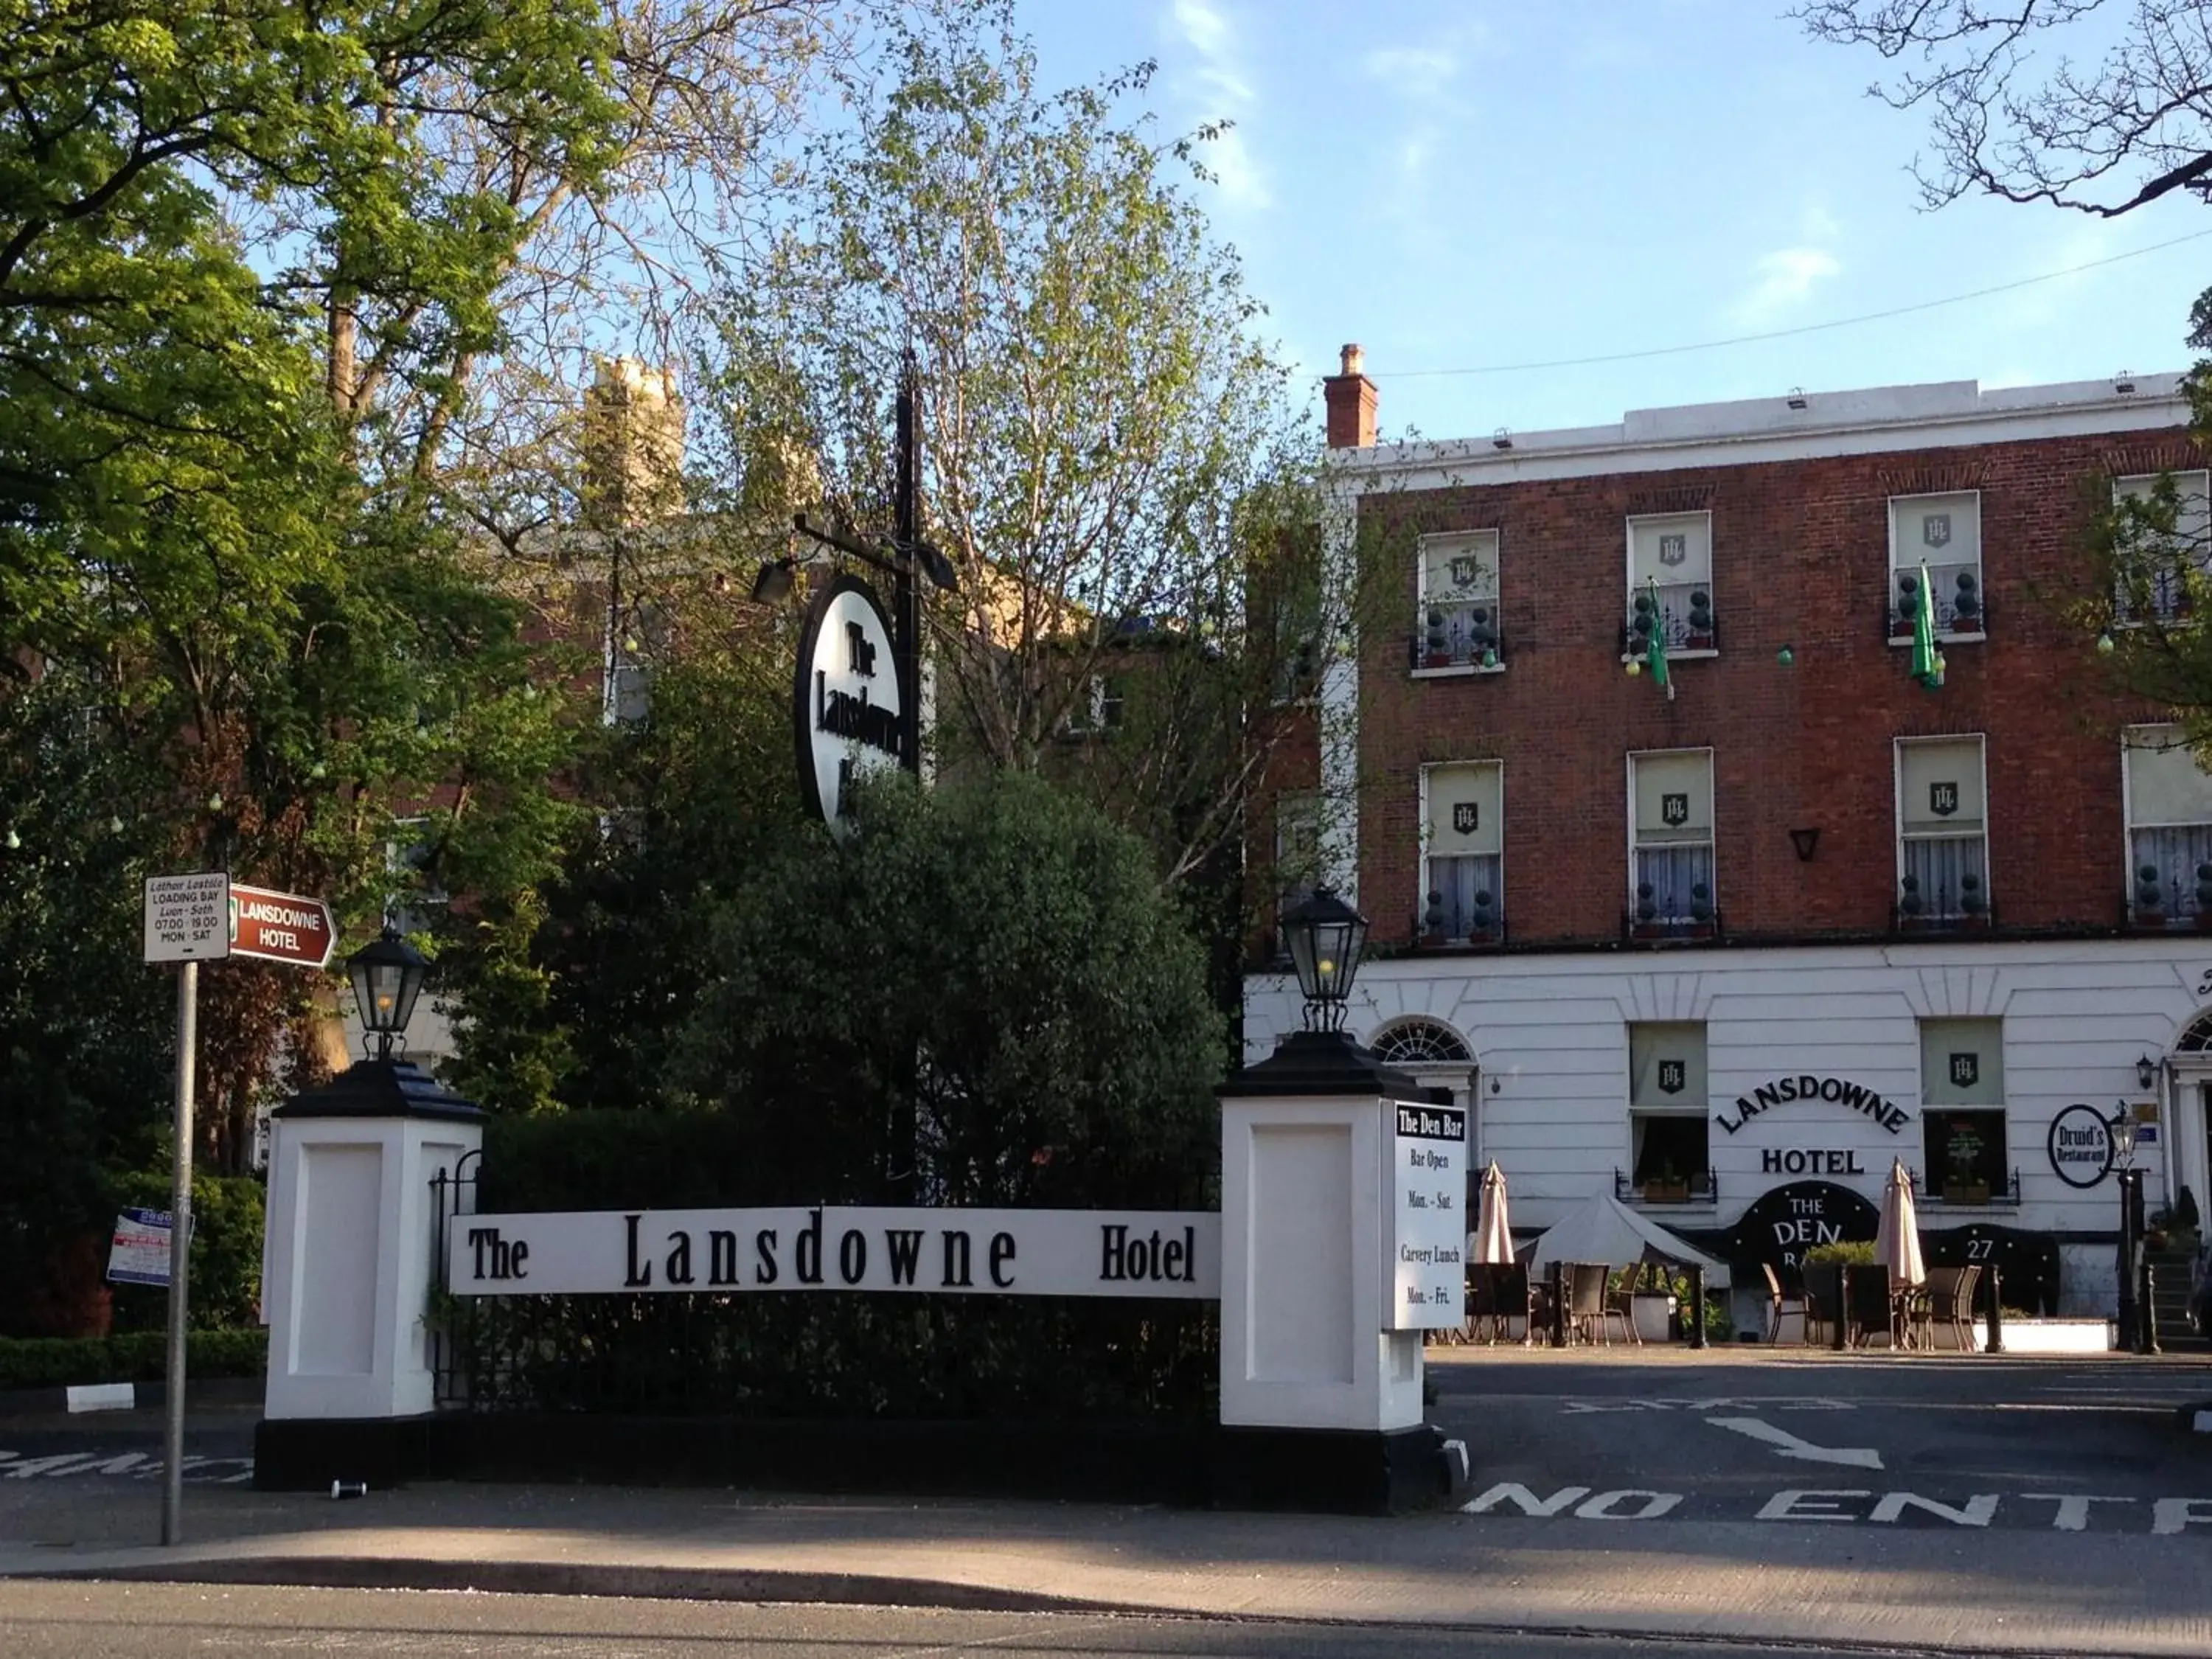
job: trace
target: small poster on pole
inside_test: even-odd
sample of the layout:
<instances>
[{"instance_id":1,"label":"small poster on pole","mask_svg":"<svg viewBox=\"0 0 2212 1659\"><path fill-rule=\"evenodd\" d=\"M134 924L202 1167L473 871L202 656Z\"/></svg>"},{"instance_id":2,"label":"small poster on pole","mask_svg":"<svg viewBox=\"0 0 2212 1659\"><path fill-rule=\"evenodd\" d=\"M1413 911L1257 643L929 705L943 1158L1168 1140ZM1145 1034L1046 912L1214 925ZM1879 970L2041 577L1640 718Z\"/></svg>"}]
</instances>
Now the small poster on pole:
<instances>
[{"instance_id":1,"label":"small poster on pole","mask_svg":"<svg viewBox=\"0 0 2212 1659\"><path fill-rule=\"evenodd\" d=\"M106 1276L110 1282L165 1286L168 1285L173 1216L170 1212L128 1207L117 1216Z\"/></svg>"}]
</instances>

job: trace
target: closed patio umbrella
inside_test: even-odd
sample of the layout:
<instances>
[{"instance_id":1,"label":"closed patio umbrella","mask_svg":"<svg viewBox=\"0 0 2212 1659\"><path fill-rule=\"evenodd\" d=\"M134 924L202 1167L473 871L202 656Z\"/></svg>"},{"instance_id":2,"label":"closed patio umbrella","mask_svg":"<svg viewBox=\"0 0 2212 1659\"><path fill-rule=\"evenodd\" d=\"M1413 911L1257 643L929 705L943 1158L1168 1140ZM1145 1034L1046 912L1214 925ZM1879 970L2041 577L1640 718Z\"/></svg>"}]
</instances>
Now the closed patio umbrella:
<instances>
[{"instance_id":1,"label":"closed patio umbrella","mask_svg":"<svg viewBox=\"0 0 2212 1659\"><path fill-rule=\"evenodd\" d=\"M1916 1207L1910 1176L1900 1160L1895 1160L1886 1184L1875 1253L1875 1262L1889 1268L1893 1284L1917 1288L1927 1277L1917 1228Z\"/></svg>"},{"instance_id":2,"label":"closed patio umbrella","mask_svg":"<svg viewBox=\"0 0 2212 1659\"><path fill-rule=\"evenodd\" d=\"M1514 1253L1508 1217L1508 1197L1504 1176L1494 1159L1489 1164L1481 1177L1477 1229L1470 1245L1471 1261L1476 1264L1508 1265L1514 1261Z\"/></svg>"}]
</instances>

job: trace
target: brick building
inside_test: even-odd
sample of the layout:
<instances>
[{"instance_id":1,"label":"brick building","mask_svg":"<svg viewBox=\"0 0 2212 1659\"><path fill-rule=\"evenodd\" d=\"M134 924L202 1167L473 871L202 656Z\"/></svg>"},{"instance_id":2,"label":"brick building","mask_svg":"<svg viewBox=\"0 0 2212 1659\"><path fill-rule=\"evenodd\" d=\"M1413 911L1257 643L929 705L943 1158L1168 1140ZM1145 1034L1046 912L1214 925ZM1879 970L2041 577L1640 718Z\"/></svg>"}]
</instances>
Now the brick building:
<instances>
[{"instance_id":1,"label":"brick building","mask_svg":"<svg viewBox=\"0 0 2212 1659\"><path fill-rule=\"evenodd\" d=\"M1404 629L1369 629L1322 674L1311 771L1279 798L1259 860L1313 857L1374 924L1353 1018L1360 1038L1462 1093L1474 1109L1476 1158L1505 1170L1517 1229L1540 1228L1597 1190L1646 1206L1740 1263L1788 1263L1824 1229L1864 1236L1893 1158L1916 1174L1924 1233L1942 1259L2005 1259L2018 1296L2077 1312L2111 1307L2118 1200L2090 1115L2136 1117L2151 1206L2212 1194L2212 787L2160 710L2118 697L2098 671L2094 632L2064 613L2090 590L2085 532L2095 505L2172 471L2201 524L2207 483L2175 375L1986 392L1969 381L1632 412L1619 425L1378 447L1376 391L1351 347L1326 392L1340 550L1359 532L1404 551ZM1247 980L1246 1045L1256 1059L1299 1018L1294 987L1273 963Z\"/></svg>"}]
</instances>

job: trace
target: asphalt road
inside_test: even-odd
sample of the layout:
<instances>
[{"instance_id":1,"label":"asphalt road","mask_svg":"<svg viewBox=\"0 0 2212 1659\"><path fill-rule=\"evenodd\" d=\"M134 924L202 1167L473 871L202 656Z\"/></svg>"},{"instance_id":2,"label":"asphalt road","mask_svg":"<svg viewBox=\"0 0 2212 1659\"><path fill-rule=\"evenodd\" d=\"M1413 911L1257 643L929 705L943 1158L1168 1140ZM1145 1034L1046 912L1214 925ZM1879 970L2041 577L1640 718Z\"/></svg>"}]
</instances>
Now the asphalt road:
<instances>
[{"instance_id":1,"label":"asphalt road","mask_svg":"<svg viewBox=\"0 0 2212 1659\"><path fill-rule=\"evenodd\" d=\"M1432 1352L1430 1371L1439 1394L1431 1419L1468 1444L1474 1489L1471 1513L1540 1522L1561 1519L1675 1525L1729 1522L1979 1530L2028 1529L2188 1537L2212 1556L2212 1437L2179 1432L2174 1413L2183 1403L2212 1399L2212 1368L2199 1363L1989 1357L1882 1356L1855 1359L1784 1353L1758 1360L1729 1351L1703 1363L1679 1352L1651 1359L1504 1350Z\"/></svg>"},{"instance_id":2,"label":"asphalt road","mask_svg":"<svg viewBox=\"0 0 2212 1659\"><path fill-rule=\"evenodd\" d=\"M147 1585L88 1585L0 1581L0 1650L14 1659L172 1659L216 1653L403 1654L424 1659L688 1659L722 1651L780 1659L921 1659L986 1654L995 1659L1136 1659L1139 1656L1233 1659L1431 1659L1478 1653L1488 1659L1649 1659L1693 1654L1699 1659L1744 1659L1781 1653L1778 1648L1415 1629L1180 1620L441 1593ZM1816 1656L1824 1650L1793 1645L1790 1654Z\"/></svg>"}]
</instances>

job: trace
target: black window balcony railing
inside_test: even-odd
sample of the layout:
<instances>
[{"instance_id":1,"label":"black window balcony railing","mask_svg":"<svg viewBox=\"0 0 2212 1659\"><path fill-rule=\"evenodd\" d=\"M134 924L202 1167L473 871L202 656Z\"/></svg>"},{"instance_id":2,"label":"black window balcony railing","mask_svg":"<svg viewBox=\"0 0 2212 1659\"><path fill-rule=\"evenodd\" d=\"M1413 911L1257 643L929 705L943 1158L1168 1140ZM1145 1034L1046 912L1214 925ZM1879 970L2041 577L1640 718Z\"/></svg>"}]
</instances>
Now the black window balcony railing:
<instances>
[{"instance_id":1,"label":"black window balcony railing","mask_svg":"<svg viewBox=\"0 0 2212 1659\"><path fill-rule=\"evenodd\" d=\"M1935 629L1938 640L1987 634L1990 605L1981 586L1978 565L1932 566L1929 572L1933 592ZM1919 570L1899 571L1885 607L1886 638L1893 642L1911 640L1918 605Z\"/></svg>"},{"instance_id":2,"label":"black window balcony railing","mask_svg":"<svg viewBox=\"0 0 2212 1659\"><path fill-rule=\"evenodd\" d=\"M2018 1209L2021 1204L2021 1171L2015 1167L2006 1178L1993 1185L1970 1176L1947 1175L1937 1187L1930 1188L1918 1170L1907 1170L1915 1194L1924 1205L1954 1208Z\"/></svg>"},{"instance_id":3,"label":"black window balcony railing","mask_svg":"<svg viewBox=\"0 0 2212 1659\"><path fill-rule=\"evenodd\" d=\"M1722 638L1717 613L1706 589L1697 588L1676 591L1663 589L1656 621L1668 653L1719 650ZM1620 629L1620 651L1622 657L1642 657L1648 654L1652 620L1648 592L1631 595L1629 608Z\"/></svg>"},{"instance_id":4,"label":"black window balcony railing","mask_svg":"<svg viewBox=\"0 0 2212 1659\"><path fill-rule=\"evenodd\" d=\"M1633 1181L1627 1172L1616 1168L1614 1174L1614 1196L1620 1202L1640 1205L1710 1205L1717 1202L1717 1185L1716 1171L1710 1168L1678 1176L1671 1173L1649 1176L1642 1182Z\"/></svg>"},{"instance_id":5,"label":"black window balcony railing","mask_svg":"<svg viewBox=\"0 0 2212 1659\"><path fill-rule=\"evenodd\" d=\"M1938 933L1986 931L1996 925L1996 909L1979 876L1968 872L1959 876L1955 891L1948 884L1929 887L1909 872L1901 880L1899 896L1893 907L1891 929L1893 933Z\"/></svg>"},{"instance_id":6,"label":"black window balcony railing","mask_svg":"<svg viewBox=\"0 0 2212 1659\"><path fill-rule=\"evenodd\" d=\"M1428 607L1419 615L1409 642L1409 666L1414 671L1461 668L1495 668L1504 665L1505 652L1500 618L1493 601L1468 605Z\"/></svg>"},{"instance_id":7,"label":"black window balcony railing","mask_svg":"<svg viewBox=\"0 0 2212 1659\"><path fill-rule=\"evenodd\" d=\"M1501 910L1478 910L1453 931L1454 924L1432 916L1416 916L1412 932L1415 950L1427 951L1503 946L1507 939L1507 922Z\"/></svg>"},{"instance_id":8,"label":"black window balcony railing","mask_svg":"<svg viewBox=\"0 0 2212 1659\"><path fill-rule=\"evenodd\" d=\"M1719 907L1694 906L1691 914L1672 915L1649 905L1649 901L1643 901L1621 914L1621 938L1627 943L1719 942L1725 939L1723 915Z\"/></svg>"},{"instance_id":9,"label":"black window balcony railing","mask_svg":"<svg viewBox=\"0 0 2212 1659\"><path fill-rule=\"evenodd\" d=\"M2131 873L2131 898L2123 904L2122 927L2137 932L2212 931L2212 862L2197 864L2193 870L2165 868L2155 863L2139 864Z\"/></svg>"}]
</instances>

